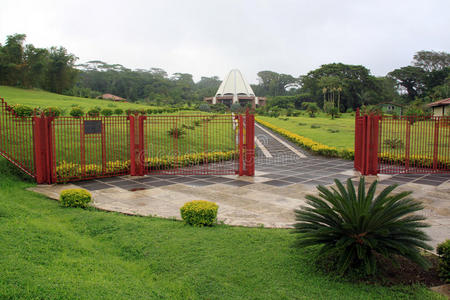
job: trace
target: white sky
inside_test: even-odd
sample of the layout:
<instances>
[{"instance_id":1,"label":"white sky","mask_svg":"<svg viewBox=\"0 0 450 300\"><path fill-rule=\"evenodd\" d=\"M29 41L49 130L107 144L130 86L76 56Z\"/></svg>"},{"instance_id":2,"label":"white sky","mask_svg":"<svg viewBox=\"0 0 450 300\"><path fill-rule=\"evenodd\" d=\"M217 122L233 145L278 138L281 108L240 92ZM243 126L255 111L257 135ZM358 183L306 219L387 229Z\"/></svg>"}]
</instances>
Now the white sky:
<instances>
[{"instance_id":1,"label":"white sky","mask_svg":"<svg viewBox=\"0 0 450 300\"><path fill-rule=\"evenodd\" d=\"M218 76L222 79L231 68L239 68L250 83L256 83L257 71L268 70L299 76L327 63L339 62L364 65L375 75L384 75L394 69L410 64L414 53L421 50L450 51L450 0L393 0L387 1L349 0L270 0L167 0L149 1L121 0L96 1L0 0L0 42L4 43L6 36L15 33L27 33L27 42L39 47L63 46L79 57L78 63L94 60L100 60L110 63L119 63L130 68L144 68L159 67L165 69L168 73L181 72L193 74L196 81L202 76Z\"/></svg>"}]
</instances>

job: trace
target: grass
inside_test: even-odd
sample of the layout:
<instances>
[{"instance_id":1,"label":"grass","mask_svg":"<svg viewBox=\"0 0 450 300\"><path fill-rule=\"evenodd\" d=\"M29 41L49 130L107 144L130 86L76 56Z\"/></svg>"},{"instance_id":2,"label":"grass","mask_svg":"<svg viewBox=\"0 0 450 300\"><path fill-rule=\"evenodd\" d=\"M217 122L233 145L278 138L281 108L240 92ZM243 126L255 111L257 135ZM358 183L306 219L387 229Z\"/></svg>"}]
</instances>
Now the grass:
<instances>
[{"instance_id":1,"label":"grass","mask_svg":"<svg viewBox=\"0 0 450 300\"><path fill-rule=\"evenodd\" d=\"M116 108L120 108L124 110L129 109L142 109L155 108L155 106L150 106L132 103L115 102L108 100L92 99L61 95L36 89L24 89L0 85L0 98L4 98L9 105L17 104L21 104L33 107L57 107L65 111L67 116L74 104L82 108L86 112L90 109L96 107L115 109Z\"/></svg>"},{"instance_id":2,"label":"grass","mask_svg":"<svg viewBox=\"0 0 450 300\"><path fill-rule=\"evenodd\" d=\"M24 189L34 184L22 180L4 159L0 159L0 266L0 298L5 299L145 299L445 299L421 285L385 287L352 282L317 271L313 261L318 249L300 250L291 247L295 237L289 230L256 228L232 227L221 225L210 228L195 228L176 221L147 217L136 217L94 210L62 208L57 202Z\"/></svg>"},{"instance_id":3,"label":"grass","mask_svg":"<svg viewBox=\"0 0 450 300\"><path fill-rule=\"evenodd\" d=\"M355 123L354 118L351 114L343 114L340 118L332 119L328 116L324 114L319 114L314 118L305 115L296 117L289 117L287 121L282 119L264 116L259 116L257 117L272 124L285 129L293 133L306 137L323 144L340 149L348 148L353 149L354 147L354 127ZM329 131L331 129L340 131L333 133Z\"/></svg>"}]
</instances>

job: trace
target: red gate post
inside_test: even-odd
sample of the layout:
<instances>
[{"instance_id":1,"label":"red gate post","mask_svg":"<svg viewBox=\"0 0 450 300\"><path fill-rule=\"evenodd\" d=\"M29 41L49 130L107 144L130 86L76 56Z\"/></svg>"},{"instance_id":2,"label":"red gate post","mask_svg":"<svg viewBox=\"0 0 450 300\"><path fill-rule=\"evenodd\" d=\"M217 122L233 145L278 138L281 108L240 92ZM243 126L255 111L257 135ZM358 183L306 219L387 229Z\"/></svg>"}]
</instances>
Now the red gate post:
<instances>
[{"instance_id":1,"label":"red gate post","mask_svg":"<svg viewBox=\"0 0 450 300\"><path fill-rule=\"evenodd\" d=\"M354 168L357 170L361 171L361 137L360 112L359 108L357 108L355 116L355 130L354 151Z\"/></svg>"},{"instance_id":2,"label":"red gate post","mask_svg":"<svg viewBox=\"0 0 450 300\"><path fill-rule=\"evenodd\" d=\"M439 134L439 125L440 118L436 118L438 119L435 119L434 138L433 151L433 170L436 171L438 166L438 160Z\"/></svg>"},{"instance_id":3,"label":"red gate post","mask_svg":"<svg viewBox=\"0 0 450 300\"><path fill-rule=\"evenodd\" d=\"M144 116L140 116L138 117L139 127L139 133L138 158L138 168L137 172L139 176L143 176L144 174L145 157L144 148L144 120L147 118Z\"/></svg>"},{"instance_id":4,"label":"red gate post","mask_svg":"<svg viewBox=\"0 0 450 300\"><path fill-rule=\"evenodd\" d=\"M239 135L238 139L239 153L239 176L243 176L245 174L244 173L243 166L244 168L243 161L244 150L243 143L244 139L243 138L243 132L244 128L243 116L241 115L238 116L239 126Z\"/></svg>"},{"instance_id":5,"label":"red gate post","mask_svg":"<svg viewBox=\"0 0 450 300\"><path fill-rule=\"evenodd\" d=\"M246 140L245 163L246 175L249 176L254 176L255 170L255 153L254 138L255 140L254 133L254 115L249 113L247 109L246 116L246 127L245 125L246 131Z\"/></svg>"},{"instance_id":6,"label":"red gate post","mask_svg":"<svg viewBox=\"0 0 450 300\"><path fill-rule=\"evenodd\" d=\"M370 115L369 118L370 127L369 138L367 145L368 149L368 160L367 167L368 165L367 174L370 175L377 175L378 171L378 150L379 128L379 124L380 116L374 115Z\"/></svg>"},{"instance_id":7,"label":"red gate post","mask_svg":"<svg viewBox=\"0 0 450 300\"><path fill-rule=\"evenodd\" d=\"M51 125L51 118L43 115L39 117L35 116L33 118L33 138L34 148L33 146L34 154L36 180L38 184L42 184L46 183L50 184L55 182L57 178L54 178L53 169L53 146L51 132L52 134Z\"/></svg>"},{"instance_id":8,"label":"red gate post","mask_svg":"<svg viewBox=\"0 0 450 300\"><path fill-rule=\"evenodd\" d=\"M137 175L136 168L136 161L135 154L136 156L135 139L135 118L133 115L129 115L128 118L130 122L130 175L135 176Z\"/></svg>"}]
</instances>

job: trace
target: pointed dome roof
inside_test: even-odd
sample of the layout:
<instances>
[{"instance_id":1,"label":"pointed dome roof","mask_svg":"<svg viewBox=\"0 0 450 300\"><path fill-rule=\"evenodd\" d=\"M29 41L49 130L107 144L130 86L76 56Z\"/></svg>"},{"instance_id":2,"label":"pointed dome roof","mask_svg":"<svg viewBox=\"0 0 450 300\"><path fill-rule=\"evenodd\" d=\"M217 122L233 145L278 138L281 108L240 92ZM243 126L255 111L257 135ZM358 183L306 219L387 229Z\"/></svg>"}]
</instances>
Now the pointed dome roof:
<instances>
[{"instance_id":1,"label":"pointed dome roof","mask_svg":"<svg viewBox=\"0 0 450 300\"><path fill-rule=\"evenodd\" d=\"M248 83L247 83L242 74L238 69L234 69L230 71L221 84L217 92L216 91L216 96L220 96L231 95L235 96L240 95L251 96L255 96L254 92Z\"/></svg>"}]
</instances>

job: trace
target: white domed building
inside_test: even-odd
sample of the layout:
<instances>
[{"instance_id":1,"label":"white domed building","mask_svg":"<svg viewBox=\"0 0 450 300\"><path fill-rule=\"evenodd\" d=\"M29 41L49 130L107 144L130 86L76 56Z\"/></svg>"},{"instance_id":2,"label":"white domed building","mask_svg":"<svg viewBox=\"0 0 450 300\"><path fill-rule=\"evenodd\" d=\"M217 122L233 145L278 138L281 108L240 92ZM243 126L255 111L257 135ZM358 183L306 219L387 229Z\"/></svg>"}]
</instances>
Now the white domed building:
<instances>
[{"instance_id":1,"label":"white domed building","mask_svg":"<svg viewBox=\"0 0 450 300\"><path fill-rule=\"evenodd\" d=\"M204 98L204 101L210 104L214 104L221 103L226 105L229 107L234 103L238 103L242 106L245 106L250 103L253 109L254 108L265 105L266 101L266 97L256 97L250 85L247 83L242 74L238 69L232 69L228 74L223 81L220 86L214 97L210 97Z\"/></svg>"}]
</instances>

